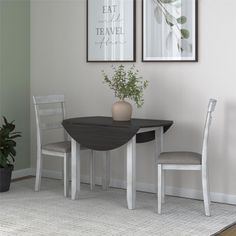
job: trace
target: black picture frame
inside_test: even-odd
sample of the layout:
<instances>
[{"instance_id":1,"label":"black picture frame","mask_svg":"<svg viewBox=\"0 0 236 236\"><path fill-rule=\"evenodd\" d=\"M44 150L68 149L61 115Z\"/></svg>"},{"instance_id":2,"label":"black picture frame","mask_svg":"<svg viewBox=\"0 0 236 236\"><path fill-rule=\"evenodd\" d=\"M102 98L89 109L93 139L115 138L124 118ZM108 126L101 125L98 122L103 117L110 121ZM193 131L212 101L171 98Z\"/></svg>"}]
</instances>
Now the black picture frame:
<instances>
[{"instance_id":1,"label":"black picture frame","mask_svg":"<svg viewBox=\"0 0 236 236\"><path fill-rule=\"evenodd\" d=\"M127 4L128 1L132 2L132 8L131 14L133 15L132 18L133 22L132 27L132 40L128 42L130 43L128 44L132 43L132 55L129 56L132 58L128 59L117 59L119 58L113 59L105 59L107 58L102 59L98 59L91 57L91 49L89 49L90 37L91 37L89 33L89 27L93 27L91 26L90 25L90 18L89 13L90 9L89 8L90 2L101 2L101 0L87 0L86 3L86 61L89 62L136 62L136 0L116 0L121 2L121 1L125 2Z\"/></svg>"},{"instance_id":2,"label":"black picture frame","mask_svg":"<svg viewBox=\"0 0 236 236\"><path fill-rule=\"evenodd\" d=\"M183 60L177 59L179 60L173 59L147 59L146 57L144 47L145 49L144 43L145 45L145 31L144 26L145 28L144 21L145 14L144 11L144 4L148 1L154 1L152 0L142 0L142 62L198 62L199 58L198 51L198 0L190 0L193 1L194 11L194 33L195 37L193 37L194 43L195 46L193 47L194 51L194 58L190 59L181 59ZM146 17L150 17L152 15L148 14L150 15Z\"/></svg>"}]
</instances>

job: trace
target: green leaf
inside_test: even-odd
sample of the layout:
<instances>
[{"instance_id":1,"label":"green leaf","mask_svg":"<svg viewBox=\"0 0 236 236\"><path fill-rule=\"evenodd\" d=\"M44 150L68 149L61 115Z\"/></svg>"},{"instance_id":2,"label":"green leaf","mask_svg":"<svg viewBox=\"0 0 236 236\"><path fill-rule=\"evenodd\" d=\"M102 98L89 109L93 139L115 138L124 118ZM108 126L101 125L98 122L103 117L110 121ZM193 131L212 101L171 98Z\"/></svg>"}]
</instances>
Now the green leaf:
<instances>
[{"instance_id":1,"label":"green leaf","mask_svg":"<svg viewBox=\"0 0 236 236\"><path fill-rule=\"evenodd\" d=\"M184 51L182 47L181 47L179 43L177 43L178 50L181 52L183 52Z\"/></svg>"},{"instance_id":2,"label":"green leaf","mask_svg":"<svg viewBox=\"0 0 236 236\"><path fill-rule=\"evenodd\" d=\"M10 139L14 139L18 137L22 137L21 136L20 134L15 134L17 135L10 136Z\"/></svg>"},{"instance_id":3,"label":"green leaf","mask_svg":"<svg viewBox=\"0 0 236 236\"><path fill-rule=\"evenodd\" d=\"M5 118L7 117L3 117L3 119L6 126L8 123L7 119Z\"/></svg>"},{"instance_id":4,"label":"green leaf","mask_svg":"<svg viewBox=\"0 0 236 236\"><path fill-rule=\"evenodd\" d=\"M14 148L11 149L9 154L13 154L11 155L16 156L16 152Z\"/></svg>"},{"instance_id":5,"label":"green leaf","mask_svg":"<svg viewBox=\"0 0 236 236\"><path fill-rule=\"evenodd\" d=\"M9 146L14 147L16 146L16 142L13 140L8 140L7 143Z\"/></svg>"},{"instance_id":6,"label":"green leaf","mask_svg":"<svg viewBox=\"0 0 236 236\"><path fill-rule=\"evenodd\" d=\"M154 14L156 19L159 25L160 24L162 23L162 13L161 9L159 5L157 5L154 11Z\"/></svg>"},{"instance_id":7,"label":"green leaf","mask_svg":"<svg viewBox=\"0 0 236 236\"><path fill-rule=\"evenodd\" d=\"M15 161L15 159L13 155L11 153L10 156L12 159L13 164Z\"/></svg>"},{"instance_id":8,"label":"green leaf","mask_svg":"<svg viewBox=\"0 0 236 236\"><path fill-rule=\"evenodd\" d=\"M170 22L166 19L166 23L170 26L173 27L174 25L174 24Z\"/></svg>"},{"instance_id":9,"label":"green leaf","mask_svg":"<svg viewBox=\"0 0 236 236\"><path fill-rule=\"evenodd\" d=\"M183 24L187 22L187 18L184 16L182 16L178 18L177 21L179 24Z\"/></svg>"},{"instance_id":10,"label":"green leaf","mask_svg":"<svg viewBox=\"0 0 236 236\"><path fill-rule=\"evenodd\" d=\"M181 34L182 38L186 38L185 39L189 38L190 34L188 30L186 29L181 29L180 32L181 30Z\"/></svg>"}]
</instances>

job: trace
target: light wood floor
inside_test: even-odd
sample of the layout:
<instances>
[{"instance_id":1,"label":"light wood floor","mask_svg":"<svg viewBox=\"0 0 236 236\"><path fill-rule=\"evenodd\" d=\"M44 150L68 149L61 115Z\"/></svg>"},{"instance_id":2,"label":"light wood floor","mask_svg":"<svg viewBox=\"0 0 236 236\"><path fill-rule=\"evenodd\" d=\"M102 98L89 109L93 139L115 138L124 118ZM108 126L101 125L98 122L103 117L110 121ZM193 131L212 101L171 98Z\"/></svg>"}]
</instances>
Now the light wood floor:
<instances>
[{"instance_id":1,"label":"light wood floor","mask_svg":"<svg viewBox=\"0 0 236 236\"><path fill-rule=\"evenodd\" d=\"M217 234L214 236L236 236L236 224L234 224L234 225Z\"/></svg>"}]
</instances>

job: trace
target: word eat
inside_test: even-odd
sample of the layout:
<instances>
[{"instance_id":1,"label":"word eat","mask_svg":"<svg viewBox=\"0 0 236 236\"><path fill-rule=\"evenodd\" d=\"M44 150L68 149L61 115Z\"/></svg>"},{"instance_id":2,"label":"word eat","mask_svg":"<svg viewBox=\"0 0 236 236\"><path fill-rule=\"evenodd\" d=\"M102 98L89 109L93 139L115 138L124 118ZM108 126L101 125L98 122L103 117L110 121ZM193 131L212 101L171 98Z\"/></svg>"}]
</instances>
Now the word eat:
<instances>
[{"instance_id":1,"label":"word eat","mask_svg":"<svg viewBox=\"0 0 236 236\"><path fill-rule=\"evenodd\" d=\"M112 13L116 12L117 5L105 5L101 8L103 9L103 14L108 13Z\"/></svg>"}]
</instances>

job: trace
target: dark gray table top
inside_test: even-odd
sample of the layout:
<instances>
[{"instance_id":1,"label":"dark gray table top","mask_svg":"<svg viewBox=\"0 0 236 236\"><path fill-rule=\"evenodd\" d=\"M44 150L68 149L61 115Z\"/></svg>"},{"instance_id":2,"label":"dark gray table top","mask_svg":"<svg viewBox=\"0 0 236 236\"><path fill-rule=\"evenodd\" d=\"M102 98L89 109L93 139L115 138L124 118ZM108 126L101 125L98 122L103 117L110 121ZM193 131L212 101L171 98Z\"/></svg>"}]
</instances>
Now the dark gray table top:
<instances>
[{"instance_id":1,"label":"dark gray table top","mask_svg":"<svg viewBox=\"0 0 236 236\"><path fill-rule=\"evenodd\" d=\"M62 122L63 126L72 138L74 139L83 146L95 150L111 150L119 147L125 144L135 135L137 143L147 142L152 140L156 137L154 131L136 134L140 128L163 127L165 132L170 128L174 121L164 120L140 119L132 119L129 121L115 121L110 117L95 116L93 117L83 117L67 119Z\"/></svg>"}]
</instances>

